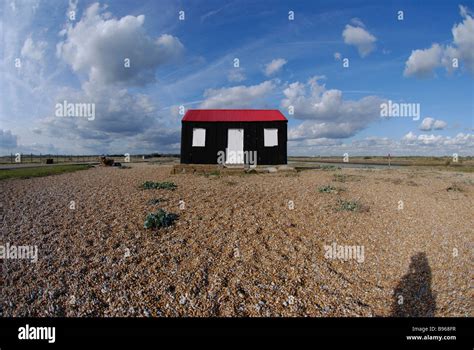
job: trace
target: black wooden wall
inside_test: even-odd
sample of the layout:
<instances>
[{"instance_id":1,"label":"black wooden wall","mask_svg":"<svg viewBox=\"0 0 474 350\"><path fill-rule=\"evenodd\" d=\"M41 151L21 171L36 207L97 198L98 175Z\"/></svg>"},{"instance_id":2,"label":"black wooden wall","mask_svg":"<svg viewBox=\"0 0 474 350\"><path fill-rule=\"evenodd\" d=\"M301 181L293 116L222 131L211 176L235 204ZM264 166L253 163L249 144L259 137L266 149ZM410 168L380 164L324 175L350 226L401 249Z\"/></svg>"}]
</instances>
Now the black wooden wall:
<instances>
[{"instance_id":1,"label":"black wooden wall","mask_svg":"<svg viewBox=\"0 0 474 350\"><path fill-rule=\"evenodd\" d=\"M244 129L244 151L257 151L257 165L266 165L287 164L287 121L273 121L271 122L182 122L181 145L181 163L186 164L217 164L217 151L226 151L228 134L227 130L233 128L239 128ZM264 128L278 128L278 146L270 147L264 147ZM193 128L202 128L206 129L206 140L205 147L192 147L192 138Z\"/></svg>"}]
</instances>

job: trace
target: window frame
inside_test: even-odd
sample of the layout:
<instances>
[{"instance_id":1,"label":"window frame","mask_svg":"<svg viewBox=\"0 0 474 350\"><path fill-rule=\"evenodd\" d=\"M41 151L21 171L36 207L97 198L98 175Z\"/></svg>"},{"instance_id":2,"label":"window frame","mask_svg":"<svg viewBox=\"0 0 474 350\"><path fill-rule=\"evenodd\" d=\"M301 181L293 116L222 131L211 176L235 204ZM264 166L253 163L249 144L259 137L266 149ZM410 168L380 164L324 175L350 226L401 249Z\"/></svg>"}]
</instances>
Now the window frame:
<instances>
[{"instance_id":1,"label":"window frame","mask_svg":"<svg viewBox=\"0 0 474 350\"><path fill-rule=\"evenodd\" d=\"M198 147L201 148L206 147L206 136L207 132L206 128L199 127L195 128L193 126L192 131L192 143L191 141L192 145L190 146L194 147ZM198 130L202 130L204 131L203 138L203 144L201 145L202 144L195 145L195 132ZM199 141L201 141L200 138Z\"/></svg>"},{"instance_id":2,"label":"window frame","mask_svg":"<svg viewBox=\"0 0 474 350\"><path fill-rule=\"evenodd\" d=\"M264 128L263 137L264 135L264 147L268 148L271 147L277 147L279 146L278 137L278 128ZM268 133L268 131L273 131L273 130L275 131L276 139L276 144L268 145L267 144L267 138L266 133ZM273 137L272 135L272 139L273 141Z\"/></svg>"}]
</instances>

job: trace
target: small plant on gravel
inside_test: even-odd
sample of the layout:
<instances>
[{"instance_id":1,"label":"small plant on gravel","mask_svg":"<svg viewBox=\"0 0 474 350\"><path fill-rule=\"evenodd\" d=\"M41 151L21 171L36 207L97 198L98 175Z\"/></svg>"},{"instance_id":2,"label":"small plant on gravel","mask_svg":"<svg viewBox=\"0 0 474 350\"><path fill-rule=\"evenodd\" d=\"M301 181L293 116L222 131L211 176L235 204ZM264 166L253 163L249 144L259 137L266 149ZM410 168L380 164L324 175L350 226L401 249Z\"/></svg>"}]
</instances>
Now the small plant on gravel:
<instances>
[{"instance_id":1,"label":"small plant on gravel","mask_svg":"<svg viewBox=\"0 0 474 350\"><path fill-rule=\"evenodd\" d=\"M332 165L321 165L320 169L326 171L332 170L336 170L336 166Z\"/></svg>"},{"instance_id":2,"label":"small plant on gravel","mask_svg":"<svg viewBox=\"0 0 474 350\"><path fill-rule=\"evenodd\" d=\"M149 213L146 218L144 223L144 227L145 229L154 228L165 228L171 226L178 217L178 214L168 213L162 209L157 209L159 210L155 213Z\"/></svg>"},{"instance_id":3,"label":"small plant on gravel","mask_svg":"<svg viewBox=\"0 0 474 350\"><path fill-rule=\"evenodd\" d=\"M463 188L459 186L459 184L454 183L446 189L449 192L463 192Z\"/></svg>"},{"instance_id":4,"label":"small plant on gravel","mask_svg":"<svg viewBox=\"0 0 474 350\"><path fill-rule=\"evenodd\" d=\"M326 185L318 188L318 191L321 193L332 193L337 191L338 190L334 187L330 185Z\"/></svg>"},{"instance_id":5,"label":"small plant on gravel","mask_svg":"<svg viewBox=\"0 0 474 350\"><path fill-rule=\"evenodd\" d=\"M347 201L339 199L337 203L338 203L338 210L341 211L346 211L359 212L368 211L368 207L367 207L363 205L357 200L351 201Z\"/></svg>"},{"instance_id":6,"label":"small plant on gravel","mask_svg":"<svg viewBox=\"0 0 474 350\"><path fill-rule=\"evenodd\" d=\"M154 198L150 200L149 199L148 204L153 205L159 204L160 203L166 201L166 199L156 198Z\"/></svg>"},{"instance_id":7,"label":"small plant on gravel","mask_svg":"<svg viewBox=\"0 0 474 350\"><path fill-rule=\"evenodd\" d=\"M144 189L166 189L173 190L178 187L172 182L160 182L146 181L140 186Z\"/></svg>"},{"instance_id":8,"label":"small plant on gravel","mask_svg":"<svg viewBox=\"0 0 474 350\"><path fill-rule=\"evenodd\" d=\"M346 182L347 177L345 176L347 175L341 174L334 174L334 181L341 182Z\"/></svg>"}]
</instances>

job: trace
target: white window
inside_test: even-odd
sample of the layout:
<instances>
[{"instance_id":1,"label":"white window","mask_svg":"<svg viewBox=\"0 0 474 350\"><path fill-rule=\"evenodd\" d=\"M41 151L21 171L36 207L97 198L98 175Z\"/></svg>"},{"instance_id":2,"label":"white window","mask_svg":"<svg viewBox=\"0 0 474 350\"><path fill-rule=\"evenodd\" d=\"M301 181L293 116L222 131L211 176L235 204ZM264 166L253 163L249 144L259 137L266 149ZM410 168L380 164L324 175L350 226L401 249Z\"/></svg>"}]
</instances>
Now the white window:
<instances>
[{"instance_id":1,"label":"white window","mask_svg":"<svg viewBox=\"0 0 474 350\"><path fill-rule=\"evenodd\" d=\"M278 129L264 129L264 145L265 147L269 147L278 146Z\"/></svg>"},{"instance_id":2,"label":"white window","mask_svg":"<svg viewBox=\"0 0 474 350\"><path fill-rule=\"evenodd\" d=\"M205 147L206 129L202 128L193 128L193 132L192 147Z\"/></svg>"}]
</instances>

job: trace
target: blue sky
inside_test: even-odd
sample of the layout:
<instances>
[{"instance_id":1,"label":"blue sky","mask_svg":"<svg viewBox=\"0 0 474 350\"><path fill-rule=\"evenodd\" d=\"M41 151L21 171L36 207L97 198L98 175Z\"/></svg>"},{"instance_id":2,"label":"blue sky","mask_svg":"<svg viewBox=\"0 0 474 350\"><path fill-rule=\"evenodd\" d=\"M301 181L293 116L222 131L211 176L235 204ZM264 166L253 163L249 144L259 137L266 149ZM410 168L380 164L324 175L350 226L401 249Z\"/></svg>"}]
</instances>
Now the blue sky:
<instances>
[{"instance_id":1,"label":"blue sky","mask_svg":"<svg viewBox=\"0 0 474 350\"><path fill-rule=\"evenodd\" d=\"M474 155L474 24L472 3L457 3L453 1L416 1L175 1L22 1L6 0L1 8L2 34L0 78L1 86L0 127L0 153L16 152L89 154L108 153L179 152L180 120L179 106L186 108L279 108L289 119L289 155L366 155L429 155ZM95 116L93 120L76 116L60 117L55 114L55 106L64 102L94 104ZM420 109L419 121L413 115L380 117L380 107L389 100L396 104L417 104ZM130 67L123 66L126 58L130 59ZM294 11L294 20L289 20L289 11ZM179 19L180 11L184 11L184 20ZM233 67L236 57L240 67ZM397 18L403 10L403 21ZM343 67L346 58L350 66Z\"/></svg>"}]
</instances>

